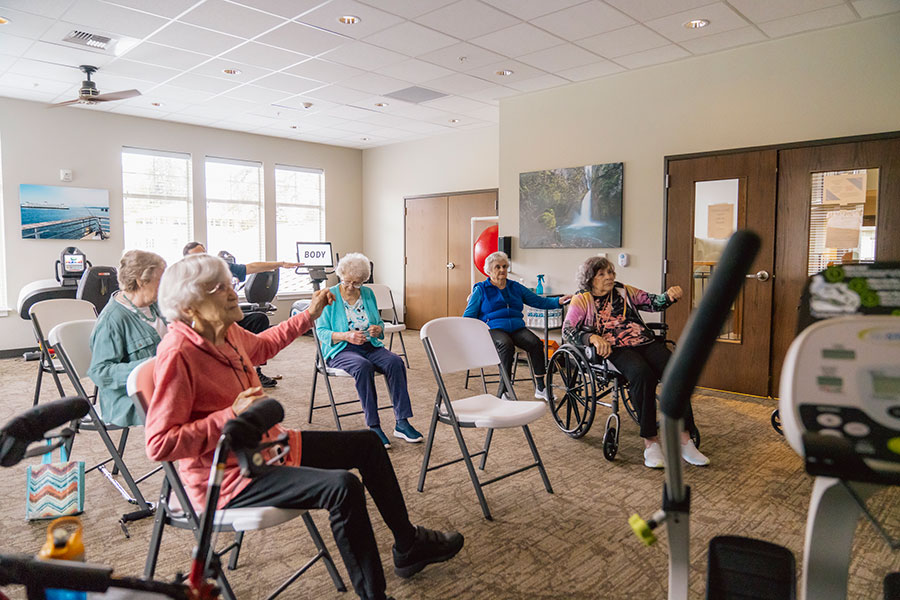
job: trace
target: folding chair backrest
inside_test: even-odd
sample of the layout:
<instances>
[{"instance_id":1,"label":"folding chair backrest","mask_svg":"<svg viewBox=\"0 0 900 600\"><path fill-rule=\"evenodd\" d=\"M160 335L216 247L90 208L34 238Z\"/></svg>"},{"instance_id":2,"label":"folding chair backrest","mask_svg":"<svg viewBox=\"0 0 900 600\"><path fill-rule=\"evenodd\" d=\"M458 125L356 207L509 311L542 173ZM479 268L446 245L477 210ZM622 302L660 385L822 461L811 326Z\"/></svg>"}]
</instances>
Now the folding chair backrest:
<instances>
[{"instance_id":1,"label":"folding chair backrest","mask_svg":"<svg viewBox=\"0 0 900 600\"><path fill-rule=\"evenodd\" d=\"M94 305L88 301L73 299L52 299L39 302L31 306L29 313L38 341L43 344L47 340L46 335L52 328L61 323L77 320L96 319L97 315Z\"/></svg>"},{"instance_id":2,"label":"folding chair backrest","mask_svg":"<svg viewBox=\"0 0 900 600\"><path fill-rule=\"evenodd\" d=\"M51 329L47 337L50 345L54 347L60 355L64 355L66 360L74 371L73 376L78 379L84 378L90 365L92 355L90 344L90 337L96 322L96 318L60 323Z\"/></svg>"},{"instance_id":3,"label":"folding chair backrest","mask_svg":"<svg viewBox=\"0 0 900 600\"><path fill-rule=\"evenodd\" d=\"M126 386L127 393L131 396L137 410L142 420L146 420L146 412L155 387L154 378L154 371L156 358L152 357L140 364L131 371L127 379Z\"/></svg>"},{"instance_id":4,"label":"folding chair backrest","mask_svg":"<svg viewBox=\"0 0 900 600\"><path fill-rule=\"evenodd\" d=\"M449 373L498 365L501 361L489 332L488 325L478 319L462 317L444 317L432 320L425 324L420 331L420 338L424 341L428 341L438 368L441 373Z\"/></svg>"},{"instance_id":5,"label":"folding chair backrest","mask_svg":"<svg viewBox=\"0 0 900 600\"><path fill-rule=\"evenodd\" d=\"M394 306L390 287L384 284L367 284L364 286L371 289L375 295L377 308L379 311L384 310L393 310Z\"/></svg>"}]
</instances>

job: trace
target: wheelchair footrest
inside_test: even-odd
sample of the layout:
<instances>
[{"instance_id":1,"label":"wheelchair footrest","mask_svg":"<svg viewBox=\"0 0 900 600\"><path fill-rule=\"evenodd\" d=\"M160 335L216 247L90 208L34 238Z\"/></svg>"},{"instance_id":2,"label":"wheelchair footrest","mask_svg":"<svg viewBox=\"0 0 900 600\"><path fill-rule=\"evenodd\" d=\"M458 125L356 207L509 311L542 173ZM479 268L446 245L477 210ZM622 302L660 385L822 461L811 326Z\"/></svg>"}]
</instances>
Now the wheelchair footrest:
<instances>
[{"instance_id":1,"label":"wheelchair footrest","mask_svg":"<svg viewBox=\"0 0 900 600\"><path fill-rule=\"evenodd\" d=\"M736 536L718 536L710 540L708 558L707 581L707 600L720 600L734 598L765 600L794 600L796 591L796 567L793 554L786 548L764 541Z\"/></svg>"}]
</instances>

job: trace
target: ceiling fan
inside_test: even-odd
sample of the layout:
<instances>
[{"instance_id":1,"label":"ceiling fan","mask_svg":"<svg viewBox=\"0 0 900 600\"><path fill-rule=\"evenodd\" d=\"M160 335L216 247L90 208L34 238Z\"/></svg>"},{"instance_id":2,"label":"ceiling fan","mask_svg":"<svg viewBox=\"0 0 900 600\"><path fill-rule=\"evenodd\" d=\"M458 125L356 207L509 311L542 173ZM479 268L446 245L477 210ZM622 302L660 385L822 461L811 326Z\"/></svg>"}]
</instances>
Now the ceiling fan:
<instances>
[{"instance_id":1,"label":"ceiling fan","mask_svg":"<svg viewBox=\"0 0 900 600\"><path fill-rule=\"evenodd\" d=\"M100 94L95 84L91 79L91 75L99 69L97 67L89 65L82 65L78 68L87 75L79 91L79 97L75 99L49 105L48 108L52 108L74 104L82 104L91 105L102 102L114 101L126 99L141 95L141 92L135 89L121 91L103 94Z\"/></svg>"}]
</instances>

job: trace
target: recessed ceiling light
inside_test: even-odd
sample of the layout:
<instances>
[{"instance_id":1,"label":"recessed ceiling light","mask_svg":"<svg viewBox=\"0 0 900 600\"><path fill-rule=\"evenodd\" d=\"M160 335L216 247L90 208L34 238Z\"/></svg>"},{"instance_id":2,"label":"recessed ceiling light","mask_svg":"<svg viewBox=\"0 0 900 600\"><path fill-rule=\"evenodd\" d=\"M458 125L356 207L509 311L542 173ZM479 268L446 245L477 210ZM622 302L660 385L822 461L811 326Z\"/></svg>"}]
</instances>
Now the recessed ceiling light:
<instances>
[{"instance_id":1,"label":"recessed ceiling light","mask_svg":"<svg viewBox=\"0 0 900 600\"><path fill-rule=\"evenodd\" d=\"M7 17L1 16L0 17L0 25L4 25L9 23L10 21Z\"/></svg>"},{"instance_id":2,"label":"recessed ceiling light","mask_svg":"<svg viewBox=\"0 0 900 600\"><path fill-rule=\"evenodd\" d=\"M309 109L313 107L314 105L313 103L309 102L304 102L303 101L302 106L304 109Z\"/></svg>"},{"instance_id":3,"label":"recessed ceiling light","mask_svg":"<svg viewBox=\"0 0 900 600\"><path fill-rule=\"evenodd\" d=\"M225 68L227 69L223 69L223 74L224 73L231 76L235 76L241 74L242 71L238 69L234 68Z\"/></svg>"},{"instance_id":4,"label":"recessed ceiling light","mask_svg":"<svg viewBox=\"0 0 900 600\"><path fill-rule=\"evenodd\" d=\"M509 76L514 74L514 71L508 69L505 69L501 70L495 72L499 76Z\"/></svg>"},{"instance_id":5,"label":"recessed ceiling light","mask_svg":"<svg viewBox=\"0 0 900 600\"><path fill-rule=\"evenodd\" d=\"M160 107L164 104L160 102L151 102L151 106L158 107Z\"/></svg>"},{"instance_id":6,"label":"recessed ceiling light","mask_svg":"<svg viewBox=\"0 0 900 600\"><path fill-rule=\"evenodd\" d=\"M683 24L684 27L690 29L697 29L705 27L710 24L709 20L703 19L693 19L688 21Z\"/></svg>"},{"instance_id":7,"label":"recessed ceiling light","mask_svg":"<svg viewBox=\"0 0 900 600\"><path fill-rule=\"evenodd\" d=\"M381 102L377 102L379 103L375 103L374 107L375 106L379 108L383 108L389 106L389 104L387 103Z\"/></svg>"},{"instance_id":8,"label":"recessed ceiling light","mask_svg":"<svg viewBox=\"0 0 900 600\"><path fill-rule=\"evenodd\" d=\"M458 61L462 63L467 61L468 59L468 57L463 55L464 56L458 56Z\"/></svg>"},{"instance_id":9,"label":"recessed ceiling light","mask_svg":"<svg viewBox=\"0 0 900 600\"><path fill-rule=\"evenodd\" d=\"M290 125L289 127L292 129L298 129L298 126L296 125Z\"/></svg>"},{"instance_id":10,"label":"recessed ceiling light","mask_svg":"<svg viewBox=\"0 0 900 600\"><path fill-rule=\"evenodd\" d=\"M353 25L357 24L361 21L360 17L352 15L345 15L336 19L341 23L347 25Z\"/></svg>"},{"instance_id":11,"label":"recessed ceiling light","mask_svg":"<svg viewBox=\"0 0 900 600\"><path fill-rule=\"evenodd\" d=\"M455 119L449 119L449 123L454 124L458 123L461 121L458 119L453 118Z\"/></svg>"},{"instance_id":12,"label":"recessed ceiling light","mask_svg":"<svg viewBox=\"0 0 900 600\"><path fill-rule=\"evenodd\" d=\"M369 141L370 138L366 137L361 137L360 140L363 141Z\"/></svg>"}]
</instances>

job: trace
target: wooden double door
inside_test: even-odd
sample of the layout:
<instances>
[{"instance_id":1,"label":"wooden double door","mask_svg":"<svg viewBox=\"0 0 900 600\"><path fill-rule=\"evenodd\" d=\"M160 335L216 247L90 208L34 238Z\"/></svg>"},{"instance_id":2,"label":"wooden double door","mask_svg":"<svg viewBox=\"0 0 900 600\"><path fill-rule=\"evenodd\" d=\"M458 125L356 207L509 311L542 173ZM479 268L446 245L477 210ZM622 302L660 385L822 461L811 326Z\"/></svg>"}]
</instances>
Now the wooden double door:
<instances>
[{"instance_id":1,"label":"wooden double door","mask_svg":"<svg viewBox=\"0 0 900 600\"><path fill-rule=\"evenodd\" d=\"M434 318L462 315L471 287L472 248L471 243L471 217L497 216L497 190L406 198L405 204L405 322L409 328L418 329Z\"/></svg>"},{"instance_id":2,"label":"wooden double door","mask_svg":"<svg viewBox=\"0 0 900 600\"><path fill-rule=\"evenodd\" d=\"M761 396L777 396L782 363L797 330L797 312L805 281L826 260L900 260L900 139L900 133L838 143L820 143L682 158L674 157L667 159L668 188L665 286L680 285L685 289L685 298L667 310L666 319L673 339L677 339L703 293L730 230L747 228L760 234L764 242L700 379L700 386ZM837 178L843 176L869 182L865 203L834 206L844 212L858 210L862 220L859 251L829 250L831 254L821 252L824 244L841 244L827 241L823 202L835 201L822 186L826 177Z\"/></svg>"}]
</instances>

